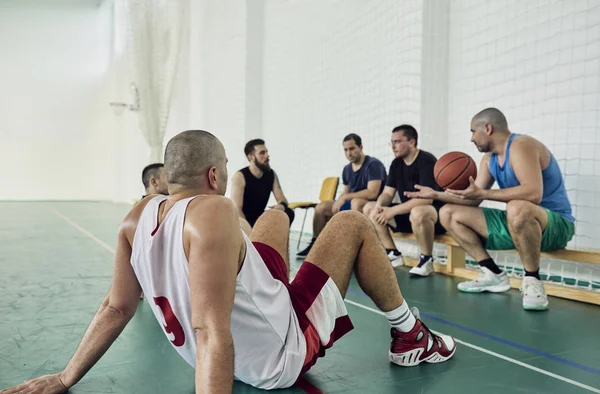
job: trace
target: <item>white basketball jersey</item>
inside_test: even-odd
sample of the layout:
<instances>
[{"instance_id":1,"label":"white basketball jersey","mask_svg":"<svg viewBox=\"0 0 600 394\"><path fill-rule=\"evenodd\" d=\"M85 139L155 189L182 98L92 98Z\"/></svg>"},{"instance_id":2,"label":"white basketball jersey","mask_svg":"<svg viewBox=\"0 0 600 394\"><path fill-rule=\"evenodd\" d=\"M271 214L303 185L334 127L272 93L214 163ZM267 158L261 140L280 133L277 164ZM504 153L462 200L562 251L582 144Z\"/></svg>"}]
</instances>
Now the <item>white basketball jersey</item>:
<instances>
[{"instance_id":1,"label":"white basketball jersey","mask_svg":"<svg viewBox=\"0 0 600 394\"><path fill-rule=\"evenodd\" d=\"M259 388L268 389L289 387L296 381L304 363L306 352L306 343L295 313L286 287L279 281L274 279L252 243L243 232L247 250L243 265L237 277L236 291L231 319L231 330L233 338L235 355L234 378ZM196 355L196 342L191 320L191 308L188 265L183 243L183 226L187 206L194 197L178 201L167 214L163 222L158 226L158 206L168 197L160 196L149 201L140 218L133 241L131 263L144 293L167 337L177 351L191 366L195 367Z\"/></svg>"}]
</instances>

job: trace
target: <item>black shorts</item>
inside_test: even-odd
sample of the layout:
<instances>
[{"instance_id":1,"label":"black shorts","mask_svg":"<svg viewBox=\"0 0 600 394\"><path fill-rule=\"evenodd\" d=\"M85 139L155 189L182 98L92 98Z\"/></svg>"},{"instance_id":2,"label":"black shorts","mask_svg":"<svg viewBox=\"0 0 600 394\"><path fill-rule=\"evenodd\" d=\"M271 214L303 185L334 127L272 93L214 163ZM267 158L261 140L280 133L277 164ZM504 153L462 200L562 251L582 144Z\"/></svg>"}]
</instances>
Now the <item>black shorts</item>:
<instances>
[{"instance_id":1,"label":"black shorts","mask_svg":"<svg viewBox=\"0 0 600 394\"><path fill-rule=\"evenodd\" d=\"M409 218L411 214L404 214L400 215L396 215L395 218L396 226L388 225L389 228L394 232L409 233L413 233L412 226ZM446 229L441 225L439 218L439 211L444 204L433 204L434 209L435 208L438 215L438 219L434 226L434 234L442 234L446 233ZM393 206L399 205L398 203L394 203L390 205Z\"/></svg>"}]
</instances>

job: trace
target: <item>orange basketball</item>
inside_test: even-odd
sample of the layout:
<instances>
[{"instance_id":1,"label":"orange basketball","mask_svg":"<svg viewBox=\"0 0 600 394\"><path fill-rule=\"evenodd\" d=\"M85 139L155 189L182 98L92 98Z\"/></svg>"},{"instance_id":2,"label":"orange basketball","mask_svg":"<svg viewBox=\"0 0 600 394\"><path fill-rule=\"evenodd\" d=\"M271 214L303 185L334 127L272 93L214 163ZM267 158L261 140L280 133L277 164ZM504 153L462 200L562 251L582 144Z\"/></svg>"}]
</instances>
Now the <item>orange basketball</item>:
<instances>
[{"instance_id":1,"label":"orange basketball","mask_svg":"<svg viewBox=\"0 0 600 394\"><path fill-rule=\"evenodd\" d=\"M469 185L469 177L473 177L475 179L477 175L477 166L473 159L468 155L462 152L449 152L441 157L436 163L434 167L434 176L436 181L441 188L445 190L447 189L462 190L466 189Z\"/></svg>"}]
</instances>

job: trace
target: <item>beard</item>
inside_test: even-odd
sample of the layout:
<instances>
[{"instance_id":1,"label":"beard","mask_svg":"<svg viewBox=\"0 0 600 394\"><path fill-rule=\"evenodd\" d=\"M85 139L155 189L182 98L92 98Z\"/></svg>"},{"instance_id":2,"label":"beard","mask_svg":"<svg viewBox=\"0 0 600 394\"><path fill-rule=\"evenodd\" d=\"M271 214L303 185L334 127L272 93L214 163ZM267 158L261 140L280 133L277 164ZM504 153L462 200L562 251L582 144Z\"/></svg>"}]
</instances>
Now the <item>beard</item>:
<instances>
[{"instance_id":1,"label":"beard","mask_svg":"<svg viewBox=\"0 0 600 394\"><path fill-rule=\"evenodd\" d=\"M476 143L476 147L480 153L486 153L490 151L489 144L490 143L483 145L477 145Z\"/></svg>"},{"instance_id":2,"label":"beard","mask_svg":"<svg viewBox=\"0 0 600 394\"><path fill-rule=\"evenodd\" d=\"M269 163L264 164L257 161L255 161L255 165L262 171L264 172L268 172L271 171L271 168Z\"/></svg>"}]
</instances>

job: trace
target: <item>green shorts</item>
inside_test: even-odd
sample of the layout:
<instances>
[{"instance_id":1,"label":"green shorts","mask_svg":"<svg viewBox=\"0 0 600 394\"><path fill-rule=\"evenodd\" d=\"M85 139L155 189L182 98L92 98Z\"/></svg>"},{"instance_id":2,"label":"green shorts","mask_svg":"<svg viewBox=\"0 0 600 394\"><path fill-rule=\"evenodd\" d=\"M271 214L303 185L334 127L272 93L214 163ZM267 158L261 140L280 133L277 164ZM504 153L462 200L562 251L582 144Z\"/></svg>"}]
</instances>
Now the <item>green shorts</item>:
<instances>
[{"instance_id":1,"label":"green shorts","mask_svg":"<svg viewBox=\"0 0 600 394\"><path fill-rule=\"evenodd\" d=\"M516 249L510 233L507 220L507 214L505 210L490 208L482 208L486 222L488 234L488 238L485 243L485 248L489 250L509 250ZM575 228L574 224L558 213L546 209L548 216L548 224L542 235L541 252L549 252L564 248L574 235Z\"/></svg>"}]
</instances>

